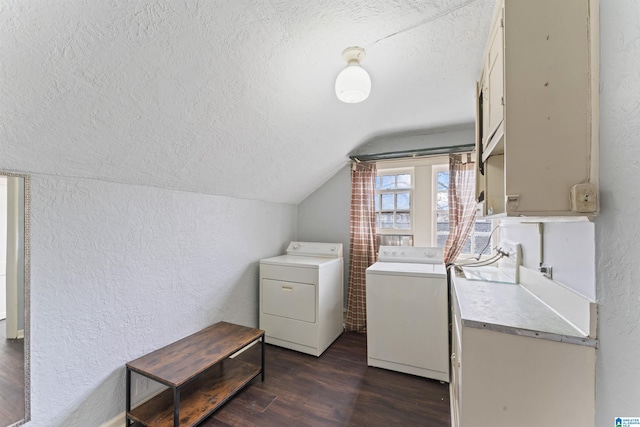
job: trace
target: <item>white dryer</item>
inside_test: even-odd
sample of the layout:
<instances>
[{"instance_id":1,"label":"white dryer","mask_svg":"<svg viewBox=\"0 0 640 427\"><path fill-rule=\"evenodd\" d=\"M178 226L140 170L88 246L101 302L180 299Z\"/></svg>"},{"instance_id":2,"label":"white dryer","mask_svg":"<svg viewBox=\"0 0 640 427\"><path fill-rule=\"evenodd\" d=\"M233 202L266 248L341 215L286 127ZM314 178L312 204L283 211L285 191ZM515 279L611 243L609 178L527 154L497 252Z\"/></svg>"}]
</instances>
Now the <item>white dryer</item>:
<instances>
[{"instance_id":1,"label":"white dryer","mask_svg":"<svg viewBox=\"0 0 640 427\"><path fill-rule=\"evenodd\" d=\"M285 255L260 260L260 290L259 317L260 329L265 330L265 342L316 356L320 356L343 331L343 270L342 243L291 242Z\"/></svg>"},{"instance_id":2,"label":"white dryer","mask_svg":"<svg viewBox=\"0 0 640 427\"><path fill-rule=\"evenodd\" d=\"M366 270L367 354L368 365L449 382L448 307L448 292L442 248L381 246L379 250L378 261Z\"/></svg>"}]
</instances>

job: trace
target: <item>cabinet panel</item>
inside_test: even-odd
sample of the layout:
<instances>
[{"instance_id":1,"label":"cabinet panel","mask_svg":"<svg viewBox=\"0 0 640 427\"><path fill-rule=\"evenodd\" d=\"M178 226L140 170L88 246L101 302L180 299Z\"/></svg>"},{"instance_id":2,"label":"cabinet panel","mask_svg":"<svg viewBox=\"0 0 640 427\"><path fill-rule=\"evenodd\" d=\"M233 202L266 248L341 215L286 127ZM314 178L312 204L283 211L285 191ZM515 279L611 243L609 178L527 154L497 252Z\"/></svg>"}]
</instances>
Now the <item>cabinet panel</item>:
<instances>
[{"instance_id":1,"label":"cabinet panel","mask_svg":"<svg viewBox=\"0 0 640 427\"><path fill-rule=\"evenodd\" d=\"M517 426L528 427L572 425L594 426L594 394L595 348L557 342L481 329L462 327L462 343L464 358L460 374L465 380L457 385L461 390L459 427L483 426L508 427Z\"/></svg>"},{"instance_id":2,"label":"cabinet panel","mask_svg":"<svg viewBox=\"0 0 640 427\"><path fill-rule=\"evenodd\" d=\"M490 142L496 135L499 126L502 122L504 117L504 45L503 40L502 13L500 13L500 17L496 22L492 31L492 37L489 44L486 79L487 83L486 85L488 93L488 109L487 134L485 146L488 146Z\"/></svg>"},{"instance_id":3,"label":"cabinet panel","mask_svg":"<svg viewBox=\"0 0 640 427\"><path fill-rule=\"evenodd\" d=\"M573 212L570 200L571 188L577 184L591 184L597 199L598 134L592 131L594 117L597 117L597 74L591 73L598 68L597 58L598 42L597 26L593 25L598 8L589 7L594 0L498 0L494 20L487 47L478 96L482 97L477 120L482 130L482 152L478 154L479 161L485 162L478 169L478 199L485 198L485 208L479 213L491 216L551 216L576 215L594 217L600 208L597 202L593 212ZM502 176L503 185L494 185L498 180L487 177L488 162L495 166L497 162L492 156L504 154Z\"/></svg>"},{"instance_id":4,"label":"cabinet panel","mask_svg":"<svg viewBox=\"0 0 640 427\"><path fill-rule=\"evenodd\" d=\"M452 427L459 427L461 402L462 380L462 364L461 341L460 335L461 329L458 317L454 317L452 328L452 338L451 373L450 393L451 415Z\"/></svg>"}]
</instances>

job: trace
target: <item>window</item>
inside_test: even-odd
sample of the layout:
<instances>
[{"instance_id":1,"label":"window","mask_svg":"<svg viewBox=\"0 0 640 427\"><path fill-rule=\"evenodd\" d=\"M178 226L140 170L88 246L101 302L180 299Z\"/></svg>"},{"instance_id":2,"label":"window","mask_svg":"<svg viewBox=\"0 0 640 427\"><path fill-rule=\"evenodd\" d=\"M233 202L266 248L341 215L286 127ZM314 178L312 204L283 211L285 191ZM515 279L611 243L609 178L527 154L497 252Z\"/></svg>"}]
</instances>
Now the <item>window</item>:
<instances>
[{"instance_id":1,"label":"window","mask_svg":"<svg viewBox=\"0 0 640 427\"><path fill-rule=\"evenodd\" d=\"M449 170L442 170L448 166L446 166L434 168L436 177L435 182L436 187L434 192L435 196L435 209L434 216L436 223L435 230L436 242L436 246L442 248L444 247L449 234L448 201Z\"/></svg>"},{"instance_id":2,"label":"window","mask_svg":"<svg viewBox=\"0 0 640 427\"><path fill-rule=\"evenodd\" d=\"M412 210L413 188L413 169L389 169L379 170L376 180L376 197L375 201L376 219L376 229L378 234L385 235L393 235L384 238L384 244L399 245L412 245L413 219Z\"/></svg>"},{"instance_id":3,"label":"window","mask_svg":"<svg viewBox=\"0 0 640 427\"><path fill-rule=\"evenodd\" d=\"M448 200L449 173L447 165L434 167L434 203L435 207L433 216L435 219L435 238L437 247L444 247L449 233ZM473 229L462 250L462 254L471 254L478 255L481 250L483 254L489 254L491 250L489 243L492 229L492 225L489 220L477 219Z\"/></svg>"}]
</instances>

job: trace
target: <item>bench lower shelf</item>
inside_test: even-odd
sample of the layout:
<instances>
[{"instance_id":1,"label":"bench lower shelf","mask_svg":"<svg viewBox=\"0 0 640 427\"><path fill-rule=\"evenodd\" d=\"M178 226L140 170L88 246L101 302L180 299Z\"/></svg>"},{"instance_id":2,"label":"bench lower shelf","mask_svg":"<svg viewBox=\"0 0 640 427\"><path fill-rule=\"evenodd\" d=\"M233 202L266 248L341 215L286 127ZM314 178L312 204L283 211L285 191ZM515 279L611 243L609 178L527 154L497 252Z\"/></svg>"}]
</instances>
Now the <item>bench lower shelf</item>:
<instances>
[{"instance_id":1,"label":"bench lower shelf","mask_svg":"<svg viewBox=\"0 0 640 427\"><path fill-rule=\"evenodd\" d=\"M261 367L235 359L225 359L194 379L189 383L181 388L180 409L180 426L194 426L211 414L262 372ZM127 413L128 417L146 427L174 427L174 400L173 389L169 388L146 402L138 406Z\"/></svg>"}]
</instances>

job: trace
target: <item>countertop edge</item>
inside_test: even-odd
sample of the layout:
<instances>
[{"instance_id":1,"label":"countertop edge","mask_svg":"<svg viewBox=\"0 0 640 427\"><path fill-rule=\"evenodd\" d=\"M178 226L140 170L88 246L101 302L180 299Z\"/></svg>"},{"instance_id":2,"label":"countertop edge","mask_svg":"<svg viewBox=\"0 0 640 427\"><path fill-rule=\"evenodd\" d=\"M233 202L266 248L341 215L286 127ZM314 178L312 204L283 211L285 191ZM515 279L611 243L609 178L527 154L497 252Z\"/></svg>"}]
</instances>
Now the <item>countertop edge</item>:
<instances>
[{"instance_id":1,"label":"countertop edge","mask_svg":"<svg viewBox=\"0 0 640 427\"><path fill-rule=\"evenodd\" d=\"M597 348L597 340L587 337L572 336L540 331L536 331L504 325L496 324L461 318L462 324L464 326L479 329L484 329L502 333L547 340L552 341Z\"/></svg>"},{"instance_id":2,"label":"countertop edge","mask_svg":"<svg viewBox=\"0 0 640 427\"><path fill-rule=\"evenodd\" d=\"M598 346L598 340L584 335L570 335L554 332L530 329L506 324L471 319L465 316L460 303L458 294L460 291L456 285L456 282L462 282L469 283L467 279L453 276L451 279L452 290L455 295L455 299L451 303L456 304L458 313L459 313L462 326L478 329L482 329L514 335L546 340L551 341L597 348ZM546 303L536 298L539 303L551 309ZM509 286L516 286L521 287L521 284L510 284ZM480 282L479 280L478 284L488 284L488 282ZM569 325L578 332L574 325ZM525 288L523 289L528 293L531 293Z\"/></svg>"}]
</instances>

